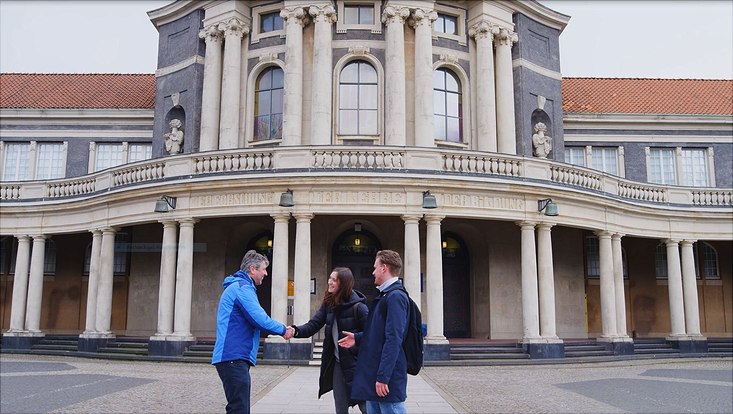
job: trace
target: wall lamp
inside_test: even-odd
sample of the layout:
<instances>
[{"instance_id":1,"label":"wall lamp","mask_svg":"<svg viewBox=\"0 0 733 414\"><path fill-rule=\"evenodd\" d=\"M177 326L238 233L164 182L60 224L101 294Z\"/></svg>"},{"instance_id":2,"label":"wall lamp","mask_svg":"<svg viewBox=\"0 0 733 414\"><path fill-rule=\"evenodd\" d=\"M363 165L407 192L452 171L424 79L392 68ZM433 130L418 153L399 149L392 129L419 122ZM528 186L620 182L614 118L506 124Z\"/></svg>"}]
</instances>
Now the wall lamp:
<instances>
[{"instance_id":1,"label":"wall lamp","mask_svg":"<svg viewBox=\"0 0 733 414\"><path fill-rule=\"evenodd\" d=\"M423 199L422 208L429 209L433 209L437 208L437 204L436 197L429 192L431 191L424 191L423 194Z\"/></svg>"},{"instance_id":2,"label":"wall lamp","mask_svg":"<svg viewBox=\"0 0 733 414\"><path fill-rule=\"evenodd\" d=\"M542 199L538 200L538 212L542 212L544 209L544 214L547 216L558 216L558 208L557 204L548 198L549 199Z\"/></svg>"},{"instance_id":3,"label":"wall lamp","mask_svg":"<svg viewBox=\"0 0 733 414\"><path fill-rule=\"evenodd\" d=\"M285 192L281 193L279 204L279 206L284 207L290 207L294 206L293 193L291 189L287 189Z\"/></svg>"},{"instance_id":4,"label":"wall lamp","mask_svg":"<svg viewBox=\"0 0 733 414\"><path fill-rule=\"evenodd\" d=\"M166 195L162 195L161 199L157 200L155 205L154 212L163 213L168 212L176 208L176 197L171 197Z\"/></svg>"}]
</instances>

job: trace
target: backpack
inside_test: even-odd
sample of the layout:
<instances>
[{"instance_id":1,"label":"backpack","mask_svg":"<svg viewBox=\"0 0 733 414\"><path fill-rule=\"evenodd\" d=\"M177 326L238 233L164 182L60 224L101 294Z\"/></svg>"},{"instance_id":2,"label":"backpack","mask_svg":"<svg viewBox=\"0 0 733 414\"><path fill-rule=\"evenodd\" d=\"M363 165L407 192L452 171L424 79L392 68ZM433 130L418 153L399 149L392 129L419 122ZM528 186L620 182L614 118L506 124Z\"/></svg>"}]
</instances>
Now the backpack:
<instances>
[{"instance_id":1,"label":"backpack","mask_svg":"<svg viewBox=\"0 0 733 414\"><path fill-rule=\"evenodd\" d=\"M410 297L404 286L400 286L397 290L403 291L407 296L409 302L408 315L408 325L402 345L407 361L407 373L411 375L417 375L423 364L423 355L424 349L421 312L414 301Z\"/></svg>"}]
</instances>

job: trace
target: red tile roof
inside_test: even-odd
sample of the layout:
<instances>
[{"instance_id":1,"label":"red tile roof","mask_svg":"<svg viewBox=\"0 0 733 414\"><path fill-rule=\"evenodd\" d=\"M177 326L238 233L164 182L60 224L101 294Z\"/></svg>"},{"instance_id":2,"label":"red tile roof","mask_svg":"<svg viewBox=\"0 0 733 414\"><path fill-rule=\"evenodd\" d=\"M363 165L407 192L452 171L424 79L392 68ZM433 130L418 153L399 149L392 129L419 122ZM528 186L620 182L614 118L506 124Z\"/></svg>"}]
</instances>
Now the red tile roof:
<instances>
[{"instance_id":1,"label":"red tile roof","mask_svg":"<svg viewBox=\"0 0 733 414\"><path fill-rule=\"evenodd\" d=\"M132 108L153 109L155 100L155 77L151 74L41 74L5 73L0 75L0 108L76 108L93 109L116 108Z\"/></svg>"},{"instance_id":2,"label":"red tile roof","mask_svg":"<svg viewBox=\"0 0 733 414\"><path fill-rule=\"evenodd\" d=\"M565 113L623 113L646 114L690 114L729 115L733 114L733 80L667 79L609 78L563 78L562 83L563 109Z\"/></svg>"}]
</instances>

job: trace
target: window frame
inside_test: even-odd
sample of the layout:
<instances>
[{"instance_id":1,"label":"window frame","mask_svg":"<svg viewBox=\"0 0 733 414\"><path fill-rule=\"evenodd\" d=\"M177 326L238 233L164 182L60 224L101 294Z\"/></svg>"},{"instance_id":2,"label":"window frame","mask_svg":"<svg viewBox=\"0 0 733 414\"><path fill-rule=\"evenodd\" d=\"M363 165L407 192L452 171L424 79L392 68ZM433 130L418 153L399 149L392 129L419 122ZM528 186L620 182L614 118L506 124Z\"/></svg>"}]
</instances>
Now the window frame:
<instances>
[{"instance_id":1,"label":"window frame","mask_svg":"<svg viewBox=\"0 0 733 414\"><path fill-rule=\"evenodd\" d=\"M382 34L381 9L381 0L342 0L337 2L337 10L336 33L345 33L350 30L368 30L372 33L377 34ZM342 16L345 16L345 6L367 6L372 7L374 12L373 19L373 24L348 24L344 22Z\"/></svg>"},{"instance_id":2,"label":"window frame","mask_svg":"<svg viewBox=\"0 0 733 414\"><path fill-rule=\"evenodd\" d=\"M27 141L0 141L0 180L10 182L24 181L49 180L62 179L66 177L66 168L68 156L68 141L64 140L63 141L51 140L45 141L29 140ZM61 175L57 177L39 178L38 169L40 153L39 147L44 145L61 145L60 162L58 169ZM25 152L21 156L28 162L16 169L14 178L18 178L18 172L25 169L25 173L22 179L11 179L6 176L7 156L11 145L25 148Z\"/></svg>"},{"instance_id":3,"label":"window frame","mask_svg":"<svg viewBox=\"0 0 733 414\"><path fill-rule=\"evenodd\" d=\"M714 151L712 147L654 147L650 146L645 148L647 179L648 183L660 185L669 185L700 188L716 187L715 178ZM706 171L706 186L687 185L684 175L685 163L684 152L693 150L698 151L703 151L704 160ZM662 152L660 151L672 152L672 162L674 183L658 182L652 181L652 157L654 152Z\"/></svg>"},{"instance_id":4,"label":"window frame","mask_svg":"<svg viewBox=\"0 0 733 414\"><path fill-rule=\"evenodd\" d=\"M348 53L341 58L335 65L333 74L333 108L335 109L332 113L332 128L335 143L341 145L352 142L362 143L367 140L366 145L378 145L384 142L384 88L385 76L383 67L377 58L370 54L369 48L350 48ZM341 73L344 68L354 61L364 61L372 66L375 70L377 74L377 134L373 135L343 135L339 134L339 118Z\"/></svg>"},{"instance_id":5,"label":"window frame","mask_svg":"<svg viewBox=\"0 0 733 414\"><path fill-rule=\"evenodd\" d=\"M251 120L252 130L248 138L249 142L256 144L260 144L265 142L282 141L282 125L284 114L284 100L285 96L284 87L284 79L285 73L282 67L275 65L270 65L259 71L254 79L253 95ZM270 91L270 98L272 97L272 91L282 90L282 106L279 113L281 117L281 136L274 138L270 137L268 132L268 138L260 140L255 138L255 125L257 125L257 114L255 114L256 101L258 92L266 91ZM270 89L257 90L257 81L268 72L278 70L279 70L283 73L283 84L282 88L273 88L271 84ZM273 114L279 114L276 112L272 112L272 99L270 99L270 107L267 115L269 116L271 120Z\"/></svg>"},{"instance_id":6,"label":"window frame","mask_svg":"<svg viewBox=\"0 0 733 414\"><path fill-rule=\"evenodd\" d=\"M252 23L249 35L250 43L253 44L259 43L261 39L278 36L281 38L285 38L285 21L283 21L283 28L279 30L276 30L265 32L260 31L262 15L263 16L276 12L279 13L282 8L282 3L274 3L269 5L252 7Z\"/></svg>"},{"instance_id":7,"label":"window frame","mask_svg":"<svg viewBox=\"0 0 733 414\"><path fill-rule=\"evenodd\" d=\"M339 95L338 106L336 107L337 127L337 135L346 139L354 139L354 137L374 137L378 135L380 130L379 107L379 88L380 90L378 71L370 62L360 59L354 59L345 64L339 71L339 82L338 87ZM345 83L342 79L343 72L351 65L368 65L373 71L376 78L374 82L362 81L359 78L357 82L351 82ZM353 111L355 109L357 113L357 133L345 133L341 132L341 119L342 111ZM341 108L343 98L341 91L341 86L356 86L357 90L356 104L356 108ZM362 87L373 86L377 92L375 98L377 102L373 102L377 108L362 108L360 100ZM361 126L360 115L362 111L375 114L375 133L364 133L361 129L366 129L366 125ZM360 72L357 66L357 74L361 73Z\"/></svg>"},{"instance_id":8,"label":"window frame","mask_svg":"<svg viewBox=\"0 0 733 414\"><path fill-rule=\"evenodd\" d=\"M433 101L435 104L436 93L443 93L445 102L445 114L436 114L433 108L433 117L443 117L446 121L450 118L453 119L458 119L459 129L459 134L458 141L449 140L447 132L448 131L447 122L444 125L444 139L435 138L435 133L438 127L437 122L434 122L434 133L433 137L436 143L461 144L466 143L465 134L465 127L464 123L465 113L465 97L463 93L465 88L460 76L451 68L446 66L439 66L433 70L433 77L438 72L443 72L446 77L450 74L455 80L458 86L458 91L449 91L446 84L443 89L437 89L433 84ZM448 98L449 94L454 94L458 96L458 101L457 116L452 116L448 115Z\"/></svg>"},{"instance_id":9,"label":"window frame","mask_svg":"<svg viewBox=\"0 0 733 414\"><path fill-rule=\"evenodd\" d=\"M134 162L143 162L152 159L152 142L142 141L93 141L89 143L89 152L88 173L93 173L109 169L114 168ZM121 145L121 156L122 160L120 164L111 165L101 169L97 169L99 150L99 146L107 146L110 145ZM132 161L129 160L129 148L131 145L148 146L150 147L149 154L150 154L150 158Z\"/></svg>"},{"instance_id":10,"label":"window frame","mask_svg":"<svg viewBox=\"0 0 733 414\"><path fill-rule=\"evenodd\" d=\"M451 34L435 31L435 24L432 29L433 35L433 39L443 38L457 42L463 46L467 46L468 44L466 25L466 17L467 13L466 10L441 4L434 4L434 10L440 15L444 15L454 17L456 18L456 34Z\"/></svg>"},{"instance_id":11,"label":"window frame","mask_svg":"<svg viewBox=\"0 0 733 414\"><path fill-rule=\"evenodd\" d=\"M282 142L281 138L263 141L254 141L254 119L255 115L254 110L255 94L256 82L259 76L266 70L272 67L277 66L284 72L285 63L274 55L270 55L268 59L261 59L252 69L249 74L247 79L246 98L246 108L248 108L246 114L243 118L244 126L244 135L240 137L240 146L247 148L262 146L271 146L278 145Z\"/></svg>"}]
</instances>

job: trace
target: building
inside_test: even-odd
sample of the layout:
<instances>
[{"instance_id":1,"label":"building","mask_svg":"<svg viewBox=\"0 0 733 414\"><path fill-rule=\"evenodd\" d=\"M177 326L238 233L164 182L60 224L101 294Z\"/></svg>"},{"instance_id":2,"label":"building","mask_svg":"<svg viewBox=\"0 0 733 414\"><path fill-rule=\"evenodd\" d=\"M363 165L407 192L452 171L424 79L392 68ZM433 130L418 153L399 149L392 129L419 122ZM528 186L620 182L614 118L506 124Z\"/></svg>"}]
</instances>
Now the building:
<instances>
[{"instance_id":1,"label":"building","mask_svg":"<svg viewBox=\"0 0 733 414\"><path fill-rule=\"evenodd\" d=\"M517 340L532 357L562 357L567 339L593 338L618 354L632 353L634 338L664 338L683 352L705 352L708 338L733 338L733 164L733 80L689 80L561 78L558 37L570 18L534 1L331 0L287 1L177 1L147 14L160 33L158 69L154 75L0 74L0 154L1 314L4 349L27 349L47 334L78 334L80 350L92 352L119 336L148 336L150 355L178 355L198 340L215 336L215 315L223 277L237 269L244 252L253 248L272 257L270 275L258 292L262 304L276 320L304 324L319 304L332 266L352 267L360 290L373 296L372 264L376 250L397 249L404 259L403 282L421 307L427 327L426 358L448 359L450 338ZM311 358L311 341L266 338L265 356Z\"/></svg>"}]
</instances>

